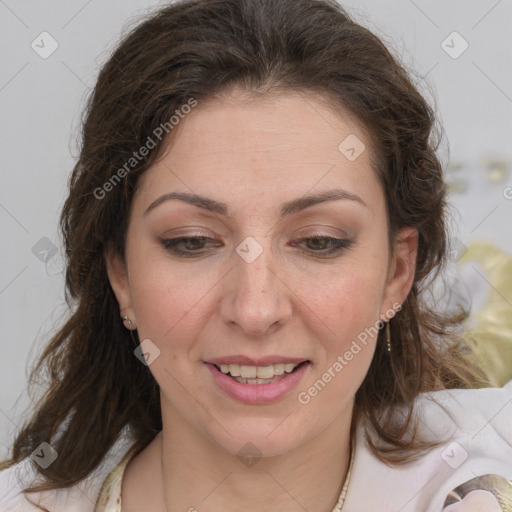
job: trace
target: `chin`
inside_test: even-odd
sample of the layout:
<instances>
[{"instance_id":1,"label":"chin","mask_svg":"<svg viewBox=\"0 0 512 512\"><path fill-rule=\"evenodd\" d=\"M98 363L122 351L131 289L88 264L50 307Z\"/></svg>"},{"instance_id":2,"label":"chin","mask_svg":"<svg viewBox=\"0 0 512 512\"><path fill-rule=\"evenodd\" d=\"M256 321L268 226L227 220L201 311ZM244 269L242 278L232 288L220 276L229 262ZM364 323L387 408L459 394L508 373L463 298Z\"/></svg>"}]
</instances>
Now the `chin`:
<instances>
[{"instance_id":1,"label":"chin","mask_svg":"<svg viewBox=\"0 0 512 512\"><path fill-rule=\"evenodd\" d=\"M303 429L291 430L289 425L285 426L286 420L282 422L285 415L279 419L255 418L244 418L234 422L230 422L226 432L221 428L215 432L210 432L211 438L215 439L220 449L239 457L251 456L258 457L273 457L283 455L295 449L305 441L305 433Z\"/></svg>"}]
</instances>

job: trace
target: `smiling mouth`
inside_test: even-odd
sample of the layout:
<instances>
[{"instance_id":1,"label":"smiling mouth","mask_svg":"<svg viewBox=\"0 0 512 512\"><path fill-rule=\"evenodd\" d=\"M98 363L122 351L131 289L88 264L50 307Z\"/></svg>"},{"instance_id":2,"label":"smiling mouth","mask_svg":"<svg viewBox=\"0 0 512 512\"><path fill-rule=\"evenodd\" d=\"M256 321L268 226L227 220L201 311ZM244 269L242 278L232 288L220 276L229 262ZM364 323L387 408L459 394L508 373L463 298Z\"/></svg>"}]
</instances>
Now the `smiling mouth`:
<instances>
[{"instance_id":1,"label":"smiling mouth","mask_svg":"<svg viewBox=\"0 0 512 512\"><path fill-rule=\"evenodd\" d=\"M273 364L266 366L252 366L233 364L220 364L222 365L212 364L220 372L240 383L247 384L269 384L284 379L290 374L296 372L299 367L309 363L309 361L304 361L300 363Z\"/></svg>"}]
</instances>

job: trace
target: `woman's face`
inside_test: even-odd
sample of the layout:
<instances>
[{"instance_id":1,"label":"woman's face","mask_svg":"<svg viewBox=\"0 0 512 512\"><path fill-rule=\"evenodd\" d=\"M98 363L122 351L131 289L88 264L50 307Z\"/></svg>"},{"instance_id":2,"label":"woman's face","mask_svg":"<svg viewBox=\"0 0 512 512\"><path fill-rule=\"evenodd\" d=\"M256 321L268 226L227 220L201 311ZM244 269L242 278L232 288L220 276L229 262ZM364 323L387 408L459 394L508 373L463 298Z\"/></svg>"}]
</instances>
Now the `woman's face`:
<instances>
[{"instance_id":1,"label":"woman's face","mask_svg":"<svg viewBox=\"0 0 512 512\"><path fill-rule=\"evenodd\" d=\"M389 318L407 296L414 272L416 233L412 228L400 231L394 257L390 259L384 194L370 161L371 143L352 116L334 111L310 94L291 92L256 99L235 89L221 99L200 104L179 122L174 143L164 157L141 176L132 206L127 236L126 267L116 258L109 258L109 276L120 305L136 326L145 351L149 356L149 368L161 388L163 421L205 437L234 454L250 441L264 455L283 453L317 437L330 425L349 425L354 395L364 379L376 346L376 323L383 317ZM249 381L239 382L233 378L240 371Z\"/></svg>"}]
</instances>

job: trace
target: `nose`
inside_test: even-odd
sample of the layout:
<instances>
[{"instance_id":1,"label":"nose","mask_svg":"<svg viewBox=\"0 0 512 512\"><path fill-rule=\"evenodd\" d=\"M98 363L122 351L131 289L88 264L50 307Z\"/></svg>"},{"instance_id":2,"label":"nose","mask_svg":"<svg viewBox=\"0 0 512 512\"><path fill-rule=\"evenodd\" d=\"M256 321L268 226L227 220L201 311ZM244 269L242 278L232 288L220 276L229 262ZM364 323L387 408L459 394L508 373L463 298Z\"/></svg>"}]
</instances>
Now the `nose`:
<instances>
[{"instance_id":1,"label":"nose","mask_svg":"<svg viewBox=\"0 0 512 512\"><path fill-rule=\"evenodd\" d=\"M287 323L291 316L292 309L291 292L273 261L270 249L266 249L259 257L250 263L235 254L235 268L228 274L225 291L221 300L220 311L223 321L232 328L237 329L246 334L257 336L270 334Z\"/></svg>"}]
</instances>

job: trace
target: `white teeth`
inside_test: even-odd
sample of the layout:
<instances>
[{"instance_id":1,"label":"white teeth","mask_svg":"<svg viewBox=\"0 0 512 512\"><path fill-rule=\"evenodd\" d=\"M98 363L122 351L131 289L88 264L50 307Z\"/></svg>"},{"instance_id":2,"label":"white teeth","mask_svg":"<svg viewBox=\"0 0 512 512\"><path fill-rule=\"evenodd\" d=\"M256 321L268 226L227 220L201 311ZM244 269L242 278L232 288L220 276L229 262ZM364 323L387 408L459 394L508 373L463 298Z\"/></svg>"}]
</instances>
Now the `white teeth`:
<instances>
[{"instance_id":1,"label":"white teeth","mask_svg":"<svg viewBox=\"0 0 512 512\"><path fill-rule=\"evenodd\" d=\"M274 375L283 375L285 370L285 365L283 364L275 364L273 365L274 369Z\"/></svg>"},{"instance_id":2,"label":"white teeth","mask_svg":"<svg viewBox=\"0 0 512 512\"><path fill-rule=\"evenodd\" d=\"M228 365L229 371L232 376L236 377L241 375L241 370L239 365L233 365L234 366L232 369L231 365ZM235 373L232 373L230 372L234 372Z\"/></svg>"},{"instance_id":3,"label":"white teeth","mask_svg":"<svg viewBox=\"0 0 512 512\"><path fill-rule=\"evenodd\" d=\"M257 367L257 371L255 377L259 378L260 379L268 379L274 377L274 369L273 365L268 365L270 366L261 367Z\"/></svg>"},{"instance_id":4,"label":"white teeth","mask_svg":"<svg viewBox=\"0 0 512 512\"><path fill-rule=\"evenodd\" d=\"M244 378L256 378L259 367L252 366L240 365L240 376Z\"/></svg>"},{"instance_id":5,"label":"white teeth","mask_svg":"<svg viewBox=\"0 0 512 512\"><path fill-rule=\"evenodd\" d=\"M232 377L240 377L244 379L272 379L273 377L282 375L285 373L291 373L299 364L288 363L286 364L279 363L277 364L269 365L264 367L233 364L221 364L220 367L221 372L225 374L231 374Z\"/></svg>"},{"instance_id":6,"label":"white teeth","mask_svg":"<svg viewBox=\"0 0 512 512\"><path fill-rule=\"evenodd\" d=\"M276 381L281 380L282 376L276 376L270 379L261 379L257 378L253 379L245 379L241 377L233 377L234 380L241 383L254 385L255 384L269 384Z\"/></svg>"}]
</instances>

